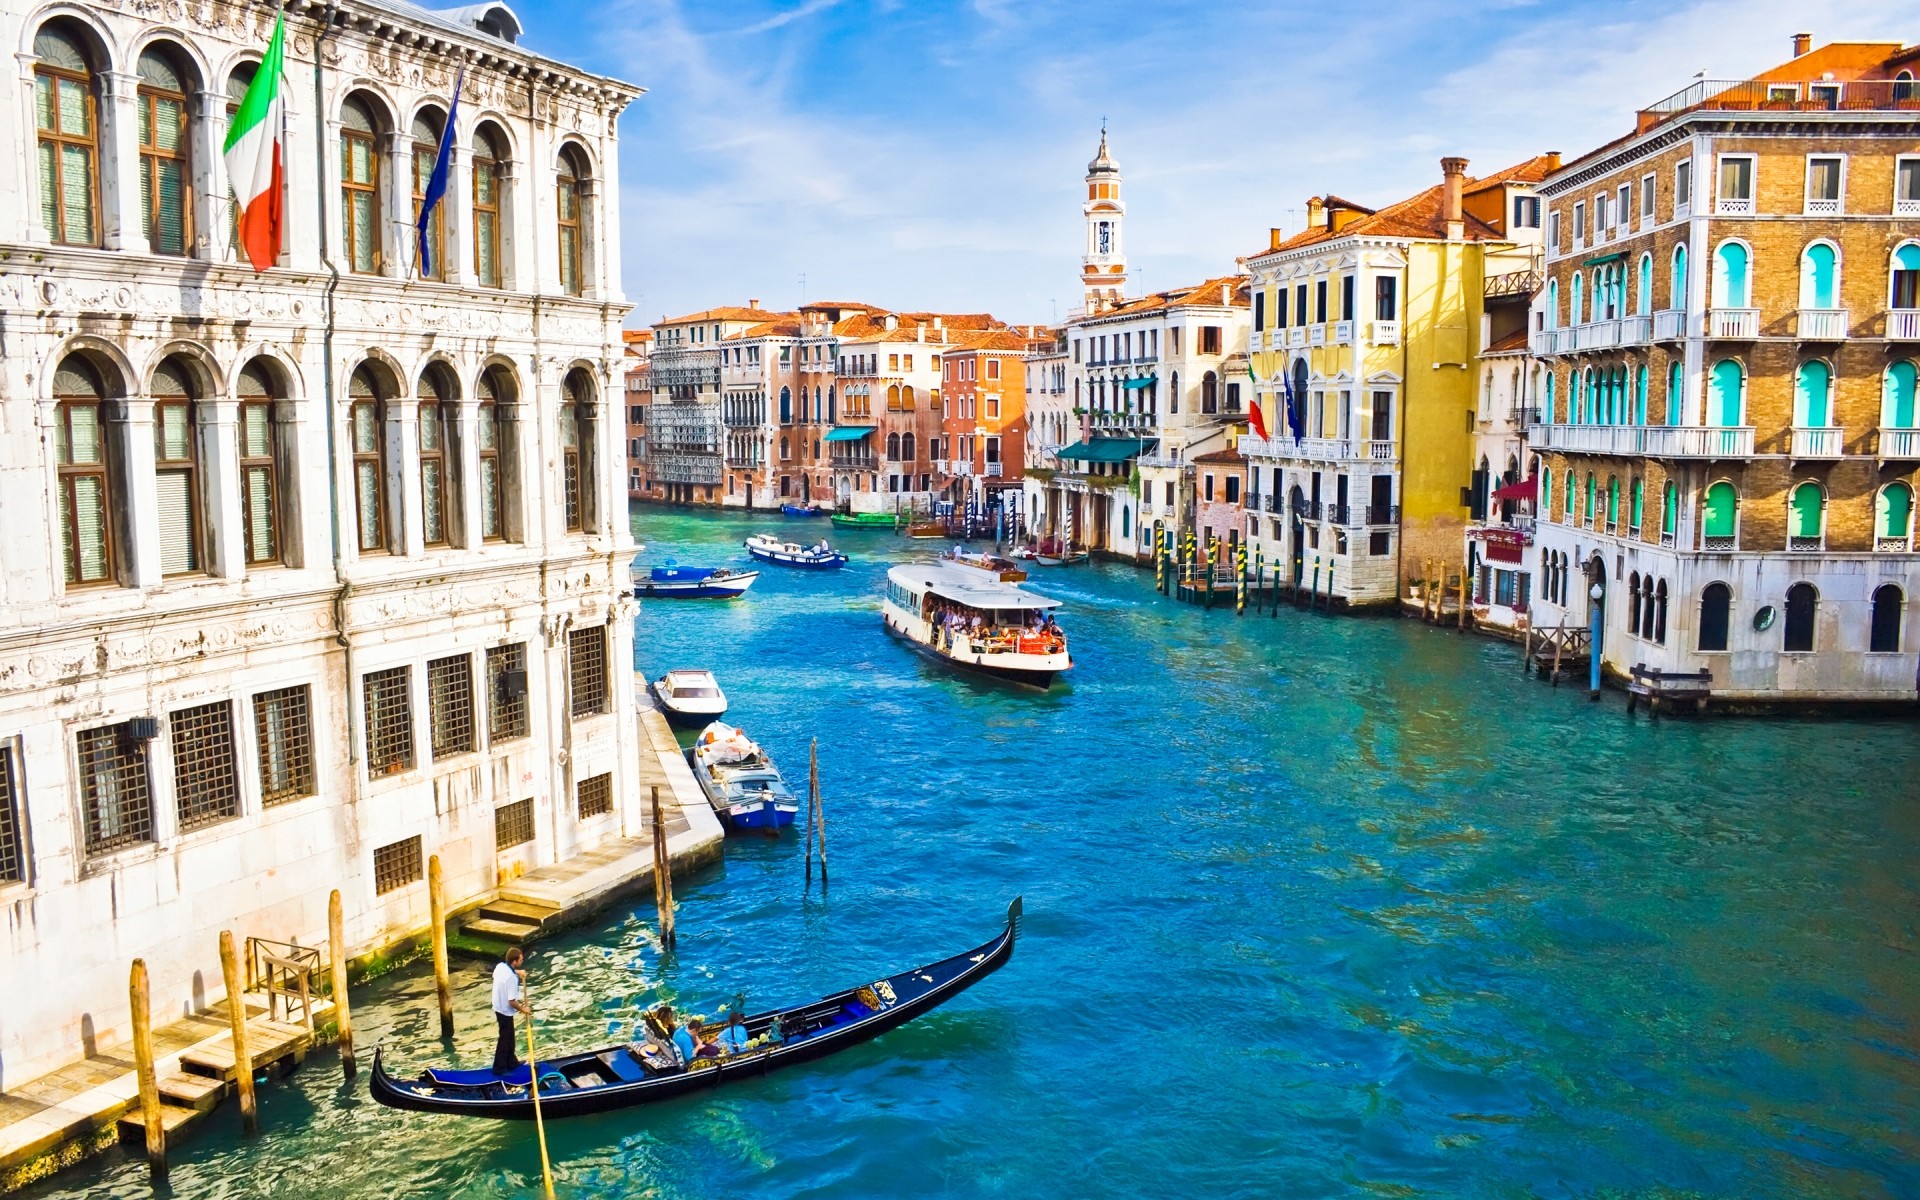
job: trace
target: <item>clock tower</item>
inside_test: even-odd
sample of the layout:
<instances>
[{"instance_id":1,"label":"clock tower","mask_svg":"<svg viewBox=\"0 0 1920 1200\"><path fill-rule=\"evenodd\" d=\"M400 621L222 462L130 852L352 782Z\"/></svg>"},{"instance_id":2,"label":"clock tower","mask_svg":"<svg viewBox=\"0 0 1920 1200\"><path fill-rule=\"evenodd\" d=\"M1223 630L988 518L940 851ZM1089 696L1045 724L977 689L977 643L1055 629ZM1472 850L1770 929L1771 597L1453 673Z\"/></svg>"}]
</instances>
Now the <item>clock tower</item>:
<instances>
[{"instance_id":1,"label":"clock tower","mask_svg":"<svg viewBox=\"0 0 1920 1200\"><path fill-rule=\"evenodd\" d=\"M1120 302L1125 293L1126 269L1122 237L1124 205L1121 199L1121 175L1117 165L1109 154L1105 127L1103 122L1098 152L1089 165L1086 177L1087 196L1083 209L1087 225L1087 237L1083 265L1083 302L1087 312L1092 313Z\"/></svg>"}]
</instances>

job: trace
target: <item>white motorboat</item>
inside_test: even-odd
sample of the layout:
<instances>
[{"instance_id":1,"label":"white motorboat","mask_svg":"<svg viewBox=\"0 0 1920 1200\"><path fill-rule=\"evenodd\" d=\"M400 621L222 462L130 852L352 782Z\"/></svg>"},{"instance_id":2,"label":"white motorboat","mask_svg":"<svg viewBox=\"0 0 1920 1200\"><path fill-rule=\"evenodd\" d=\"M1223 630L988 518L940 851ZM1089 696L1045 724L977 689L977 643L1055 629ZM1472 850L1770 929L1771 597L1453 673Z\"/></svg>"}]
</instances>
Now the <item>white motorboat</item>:
<instances>
[{"instance_id":1,"label":"white motorboat","mask_svg":"<svg viewBox=\"0 0 1920 1200\"><path fill-rule=\"evenodd\" d=\"M695 726L711 722L724 715L727 708L727 699L712 673L703 669L674 669L652 683L651 688L659 704L671 723L678 725Z\"/></svg>"}]
</instances>

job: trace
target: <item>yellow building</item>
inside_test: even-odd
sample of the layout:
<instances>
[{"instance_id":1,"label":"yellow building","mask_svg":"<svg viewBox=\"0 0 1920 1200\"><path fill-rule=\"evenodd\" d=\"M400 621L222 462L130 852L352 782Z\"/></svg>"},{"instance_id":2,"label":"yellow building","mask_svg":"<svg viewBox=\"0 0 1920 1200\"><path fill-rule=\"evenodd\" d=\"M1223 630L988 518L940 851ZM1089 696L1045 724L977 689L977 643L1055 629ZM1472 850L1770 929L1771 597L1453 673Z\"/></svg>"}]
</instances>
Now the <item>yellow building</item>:
<instances>
[{"instance_id":1,"label":"yellow building","mask_svg":"<svg viewBox=\"0 0 1920 1200\"><path fill-rule=\"evenodd\" d=\"M1543 155L1481 179L1467 177L1465 158L1442 159L1443 181L1411 198L1376 211L1330 195L1308 200L1308 229L1288 239L1273 231L1269 247L1245 260L1253 279L1253 315L1249 349L1255 392L1269 437L1242 437L1238 447L1248 460L1247 534L1295 588L1319 585L1332 604L1343 607L1391 605L1429 561L1444 560L1456 571L1475 486L1476 357L1487 345L1524 325L1531 288L1512 285L1537 264L1541 229L1534 185L1557 165L1557 156Z\"/></svg>"}]
</instances>

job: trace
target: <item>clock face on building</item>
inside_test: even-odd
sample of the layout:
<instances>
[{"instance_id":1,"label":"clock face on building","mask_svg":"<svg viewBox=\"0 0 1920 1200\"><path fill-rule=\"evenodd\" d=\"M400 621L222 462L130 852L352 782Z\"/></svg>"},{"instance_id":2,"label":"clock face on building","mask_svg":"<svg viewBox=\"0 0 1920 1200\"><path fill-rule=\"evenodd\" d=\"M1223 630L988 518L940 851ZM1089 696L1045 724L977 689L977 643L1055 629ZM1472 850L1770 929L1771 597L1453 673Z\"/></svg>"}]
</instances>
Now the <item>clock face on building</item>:
<instances>
[{"instance_id":1,"label":"clock face on building","mask_svg":"<svg viewBox=\"0 0 1920 1200\"><path fill-rule=\"evenodd\" d=\"M1097 244L1098 254L1109 254L1112 250L1112 232L1111 223L1101 221L1098 225Z\"/></svg>"}]
</instances>

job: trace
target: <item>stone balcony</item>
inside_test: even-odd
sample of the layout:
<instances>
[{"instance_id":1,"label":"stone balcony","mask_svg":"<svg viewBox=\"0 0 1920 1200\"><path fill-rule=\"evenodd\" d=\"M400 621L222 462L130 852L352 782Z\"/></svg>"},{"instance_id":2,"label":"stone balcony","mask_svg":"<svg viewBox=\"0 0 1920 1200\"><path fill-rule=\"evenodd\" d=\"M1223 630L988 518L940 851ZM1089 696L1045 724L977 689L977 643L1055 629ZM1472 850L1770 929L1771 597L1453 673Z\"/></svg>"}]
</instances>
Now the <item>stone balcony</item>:
<instances>
[{"instance_id":1,"label":"stone balcony","mask_svg":"<svg viewBox=\"0 0 1920 1200\"><path fill-rule=\"evenodd\" d=\"M1537 425L1529 432L1534 448L1577 453L1664 458L1718 459L1748 457L1754 454L1755 429L1746 427L1577 425Z\"/></svg>"},{"instance_id":2,"label":"stone balcony","mask_svg":"<svg viewBox=\"0 0 1920 1200\"><path fill-rule=\"evenodd\" d=\"M1887 312L1886 329L1886 337L1891 340L1910 341L1920 340L1920 309L1892 309Z\"/></svg>"},{"instance_id":3,"label":"stone balcony","mask_svg":"<svg viewBox=\"0 0 1920 1200\"><path fill-rule=\"evenodd\" d=\"M1843 430L1836 427L1795 427L1791 434L1791 457L1795 459L1821 459L1840 458L1844 452Z\"/></svg>"},{"instance_id":4,"label":"stone balcony","mask_svg":"<svg viewBox=\"0 0 1920 1200\"><path fill-rule=\"evenodd\" d=\"M1796 311L1796 335L1802 341L1834 342L1846 339L1850 330L1848 309L1824 309L1803 308Z\"/></svg>"},{"instance_id":5,"label":"stone balcony","mask_svg":"<svg viewBox=\"0 0 1920 1200\"><path fill-rule=\"evenodd\" d=\"M1899 428L1882 426L1879 431L1878 456L1884 460L1920 460L1920 428Z\"/></svg>"},{"instance_id":6,"label":"stone balcony","mask_svg":"<svg viewBox=\"0 0 1920 1200\"><path fill-rule=\"evenodd\" d=\"M1717 308L1709 311L1707 336L1712 339L1731 340L1755 340L1759 335L1760 310L1756 308Z\"/></svg>"}]
</instances>

